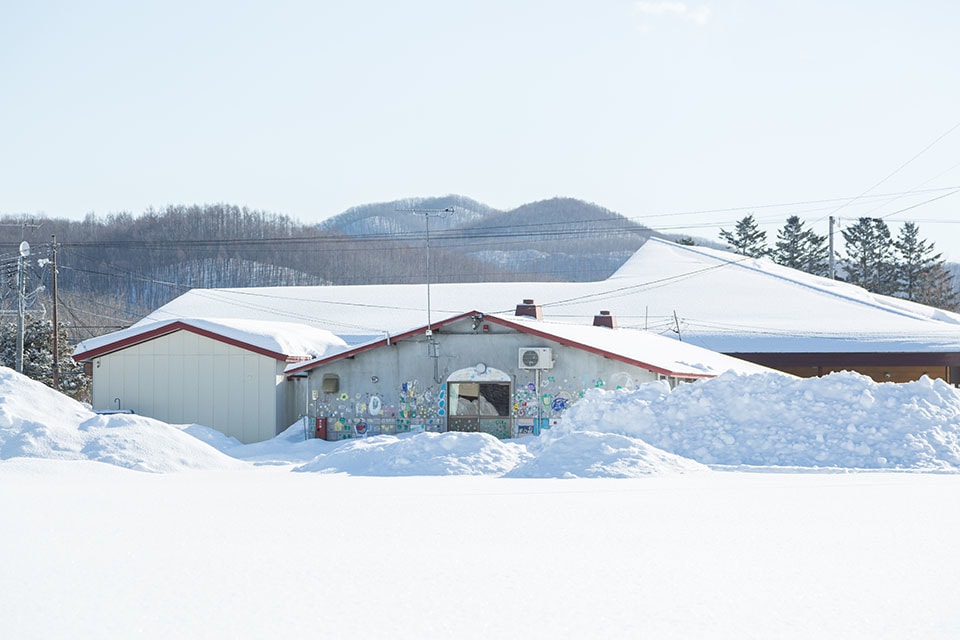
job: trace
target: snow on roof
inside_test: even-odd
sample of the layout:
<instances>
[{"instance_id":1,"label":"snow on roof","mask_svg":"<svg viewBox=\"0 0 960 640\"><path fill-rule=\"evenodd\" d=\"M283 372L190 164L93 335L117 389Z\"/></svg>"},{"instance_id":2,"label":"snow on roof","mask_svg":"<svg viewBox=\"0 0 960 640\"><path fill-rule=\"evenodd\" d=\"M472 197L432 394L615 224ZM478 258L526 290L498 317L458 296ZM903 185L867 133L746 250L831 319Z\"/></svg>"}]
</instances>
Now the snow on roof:
<instances>
[{"instance_id":1,"label":"snow on roof","mask_svg":"<svg viewBox=\"0 0 960 640\"><path fill-rule=\"evenodd\" d=\"M666 374L679 377L712 377L728 371L744 374L771 373L771 369L700 347L640 329L600 327L565 323L540 321L531 318L496 316L505 324L512 324L537 332L558 338L565 343L603 352L606 355L618 355L629 360L647 365Z\"/></svg>"},{"instance_id":2,"label":"snow on roof","mask_svg":"<svg viewBox=\"0 0 960 640\"><path fill-rule=\"evenodd\" d=\"M687 246L651 239L608 280L629 286L629 297L641 295L647 300L652 324L674 325L672 313L676 311L681 335L700 344L723 352L814 351L881 351L960 350L960 315L892 297L874 294L851 284L812 275L775 264L767 259L751 258L717 250Z\"/></svg>"},{"instance_id":3,"label":"snow on roof","mask_svg":"<svg viewBox=\"0 0 960 640\"><path fill-rule=\"evenodd\" d=\"M683 341L721 352L865 352L960 351L960 315L890 297L875 295L853 285L814 276L759 259L698 247L689 247L651 238L611 277L603 281L566 283L544 282L439 283L431 285L431 312L441 317L479 308L495 313L510 313L523 299L534 299L542 308L544 320L590 324L599 310L609 310L619 325L672 335L678 330ZM352 344L363 344L427 322L426 286L406 284L191 290L148 315L141 324L190 317L225 317L291 321L327 329Z\"/></svg>"},{"instance_id":4,"label":"snow on roof","mask_svg":"<svg viewBox=\"0 0 960 640\"><path fill-rule=\"evenodd\" d=\"M159 322L139 323L130 328L81 342L74 353L74 359L84 360L179 330L186 330L229 343L282 360L312 358L348 347L347 343L329 331L310 325L283 322L229 318L178 318Z\"/></svg>"},{"instance_id":5,"label":"snow on roof","mask_svg":"<svg viewBox=\"0 0 960 640\"><path fill-rule=\"evenodd\" d=\"M771 369L643 330L600 327L538 320L532 318L484 313L475 310L437 320L430 325L435 329L445 326L476 314L482 314L485 320L580 349L597 353L671 376L686 378L702 378L715 376L727 371L745 374L773 372ZM357 345L350 349L323 355L308 361L289 364L285 373L291 374L309 370L325 363L373 349L388 343L386 337ZM391 339L400 339L413 335L422 335L427 326L411 327Z\"/></svg>"}]
</instances>

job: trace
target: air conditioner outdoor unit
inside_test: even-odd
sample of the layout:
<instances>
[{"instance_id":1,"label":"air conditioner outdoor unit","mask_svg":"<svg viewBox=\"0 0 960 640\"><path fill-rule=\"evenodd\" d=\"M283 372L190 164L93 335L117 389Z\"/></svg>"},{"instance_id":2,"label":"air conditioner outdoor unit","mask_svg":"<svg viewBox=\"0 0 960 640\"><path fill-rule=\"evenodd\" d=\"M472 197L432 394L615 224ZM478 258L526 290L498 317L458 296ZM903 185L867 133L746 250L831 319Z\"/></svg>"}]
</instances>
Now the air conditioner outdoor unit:
<instances>
[{"instance_id":1,"label":"air conditioner outdoor unit","mask_svg":"<svg viewBox=\"0 0 960 640\"><path fill-rule=\"evenodd\" d=\"M550 369L554 366L553 359L552 348L535 347L537 348L519 348L519 368L524 369Z\"/></svg>"}]
</instances>

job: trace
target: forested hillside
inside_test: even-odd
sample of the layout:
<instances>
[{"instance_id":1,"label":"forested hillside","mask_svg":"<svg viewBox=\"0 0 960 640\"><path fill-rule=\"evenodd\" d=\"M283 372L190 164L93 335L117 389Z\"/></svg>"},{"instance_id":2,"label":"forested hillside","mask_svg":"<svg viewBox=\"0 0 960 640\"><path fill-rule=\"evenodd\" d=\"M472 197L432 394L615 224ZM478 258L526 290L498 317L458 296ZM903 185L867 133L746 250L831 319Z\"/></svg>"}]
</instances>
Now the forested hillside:
<instances>
[{"instance_id":1,"label":"forested hillside","mask_svg":"<svg viewBox=\"0 0 960 640\"><path fill-rule=\"evenodd\" d=\"M66 325L71 342L124 327L191 288L350 284L418 283L427 281L426 250L429 244L431 282L599 280L611 274L655 232L602 207L577 200L560 198L527 204L509 211L500 211L459 195L363 205L318 224L305 224L285 216L225 204L172 206L134 216L125 212L101 217L89 214L84 220L0 218L0 312L8 321L15 319L18 248L22 239L31 243L31 254L26 260L25 287L28 316L49 320L51 309L53 235L57 242L59 320Z\"/></svg>"},{"instance_id":2,"label":"forested hillside","mask_svg":"<svg viewBox=\"0 0 960 640\"><path fill-rule=\"evenodd\" d=\"M556 198L523 205L510 211L499 211L460 196L368 205L354 208L325 222L321 228L359 237L372 238L385 236L415 240L422 247L425 240L425 229L429 223L431 247L466 261L470 259L488 267L465 280L472 281L488 279L585 281L603 279L612 273L652 235L661 235L603 207L570 198ZM446 281L462 280L441 272L438 279ZM493 276L499 269L501 277Z\"/></svg>"},{"instance_id":3,"label":"forested hillside","mask_svg":"<svg viewBox=\"0 0 960 640\"><path fill-rule=\"evenodd\" d=\"M223 204L166 207L135 216L125 212L80 220L0 218L0 265L5 273L0 292L0 311L10 316L17 306L16 283L17 248L23 239L32 246L26 270L27 307L31 316L49 316L51 304L53 240L56 236L61 323L67 323L73 341L126 326L190 288L295 285L406 283L424 282L427 274L426 253L429 224L430 279L434 282L601 279L611 274L652 232L600 207L572 199L543 201L504 213L458 195L441 198L409 200L356 207L321 224L307 225L285 216Z\"/></svg>"}]
</instances>

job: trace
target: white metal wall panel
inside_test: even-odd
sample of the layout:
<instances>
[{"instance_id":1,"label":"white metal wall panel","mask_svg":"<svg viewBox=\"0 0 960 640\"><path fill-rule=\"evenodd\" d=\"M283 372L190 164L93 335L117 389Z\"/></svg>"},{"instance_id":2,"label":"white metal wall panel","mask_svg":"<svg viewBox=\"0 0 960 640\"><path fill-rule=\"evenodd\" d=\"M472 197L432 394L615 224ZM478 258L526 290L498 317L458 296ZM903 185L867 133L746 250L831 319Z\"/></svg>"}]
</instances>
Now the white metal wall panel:
<instances>
[{"instance_id":1,"label":"white metal wall panel","mask_svg":"<svg viewBox=\"0 0 960 640\"><path fill-rule=\"evenodd\" d=\"M120 398L119 407L172 423L197 423L215 428L244 442L256 442L274 437L278 427L277 360L189 332L180 331L94 359L93 406L99 410L119 408L115 398Z\"/></svg>"}]
</instances>

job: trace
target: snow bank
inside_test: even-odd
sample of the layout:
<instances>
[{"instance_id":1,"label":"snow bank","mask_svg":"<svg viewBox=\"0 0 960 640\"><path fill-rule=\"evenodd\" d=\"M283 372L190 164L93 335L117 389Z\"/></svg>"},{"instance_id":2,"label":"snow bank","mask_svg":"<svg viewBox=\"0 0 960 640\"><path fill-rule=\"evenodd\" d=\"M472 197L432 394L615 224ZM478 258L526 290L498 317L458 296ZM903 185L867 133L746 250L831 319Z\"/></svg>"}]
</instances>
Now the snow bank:
<instances>
[{"instance_id":1,"label":"snow bank","mask_svg":"<svg viewBox=\"0 0 960 640\"><path fill-rule=\"evenodd\" d=\"M184 431L226 454L232 457L258 465L285 465L308 462L320 454L336 449L340 443L311 438L307 440L302 421L297 421L274 438L262 442L246 444L215 429L199 425L188 425Z\"/></svg>"},{"instance_id":2,"label":"snow bank","mask_svg":"<svg viewBox=\"0 0 960 640\"><path fill-rule=\"evenodd\" d=\"M384 435L348 441L294 470L318 472L344 472L354 475L379 476L487 475L503 475L530 456L522 445L501 441L488 434L451 432L440 434L427 432L413 435L399 436Z\"/></svg>"},{"instance_id":3,"label":"snow bank","mask_svg":"<svg viewBox=\"0 0 960 640\"><path fill-rule=\"evenodd\" d=\"M907 384L878 383L855 373L839 373L820 378L802 379L776 374L729 374L671 389L664 383L650 383L632 391L594 389L570 408L559 425L539 436L504 442L480 433L429 433L373 437L336 443L306 438L300 422L270 441L247 445L201 425L177 427L136 415L98 415L70 399L5 368L0 368L0 459L19 457L100 461L125 468L156 472L244 467L248 464L297 466L296 471L376 476L481 475L519 477L627 477L703 471L706 465L796 468L843 468L960 471L960 392L943 382L926 378Z\"/></svg>"},{"instance_id":4,"label":"snow bank","mask_svg":"<svg viewBox=\"0 0 960 640\"><path fill-rule=\"evenodd\" d=\"M225 469L241 467L243 463L227 456L174 426L145 417L125 414L99 415L75 401L7 368L0 367L0 459L19 457L71 460L93 460L131 469L161 473L192 469Z\"/></svg>"},{"instance_id":5,"label":"snow bank","mask_svg":"<svg viewBox=\"0 0 960 640\"><path fill-rule=\"evenodd\" d=\"M859 374L844 372L817 378L802 379L773 374L736 375L731 373L671 390L664 384L648 384L633 392L594 390L570 408L559 425L544 436L547 442L578 432L614 433L642 440L657 448L707 464L736 465L944 470L960 471L960 392L940 380L923 379L905 384L877 383Z\"/></svg>"},{"instance_id":6,"label":"snow bank","mask_svg":"<svg viewBox=\"0 0 960 640\"><path fill-rule=\"evenodd\" d=\"M541 478L625 478L702 471L709 471L708 467L689 459L660 450L638 439L612 433L600 433L593 431L576 431L551 436L545 435L530 444L531 459L511 471L508 475L512 477Z\"/></svg>"}]
</instances>

